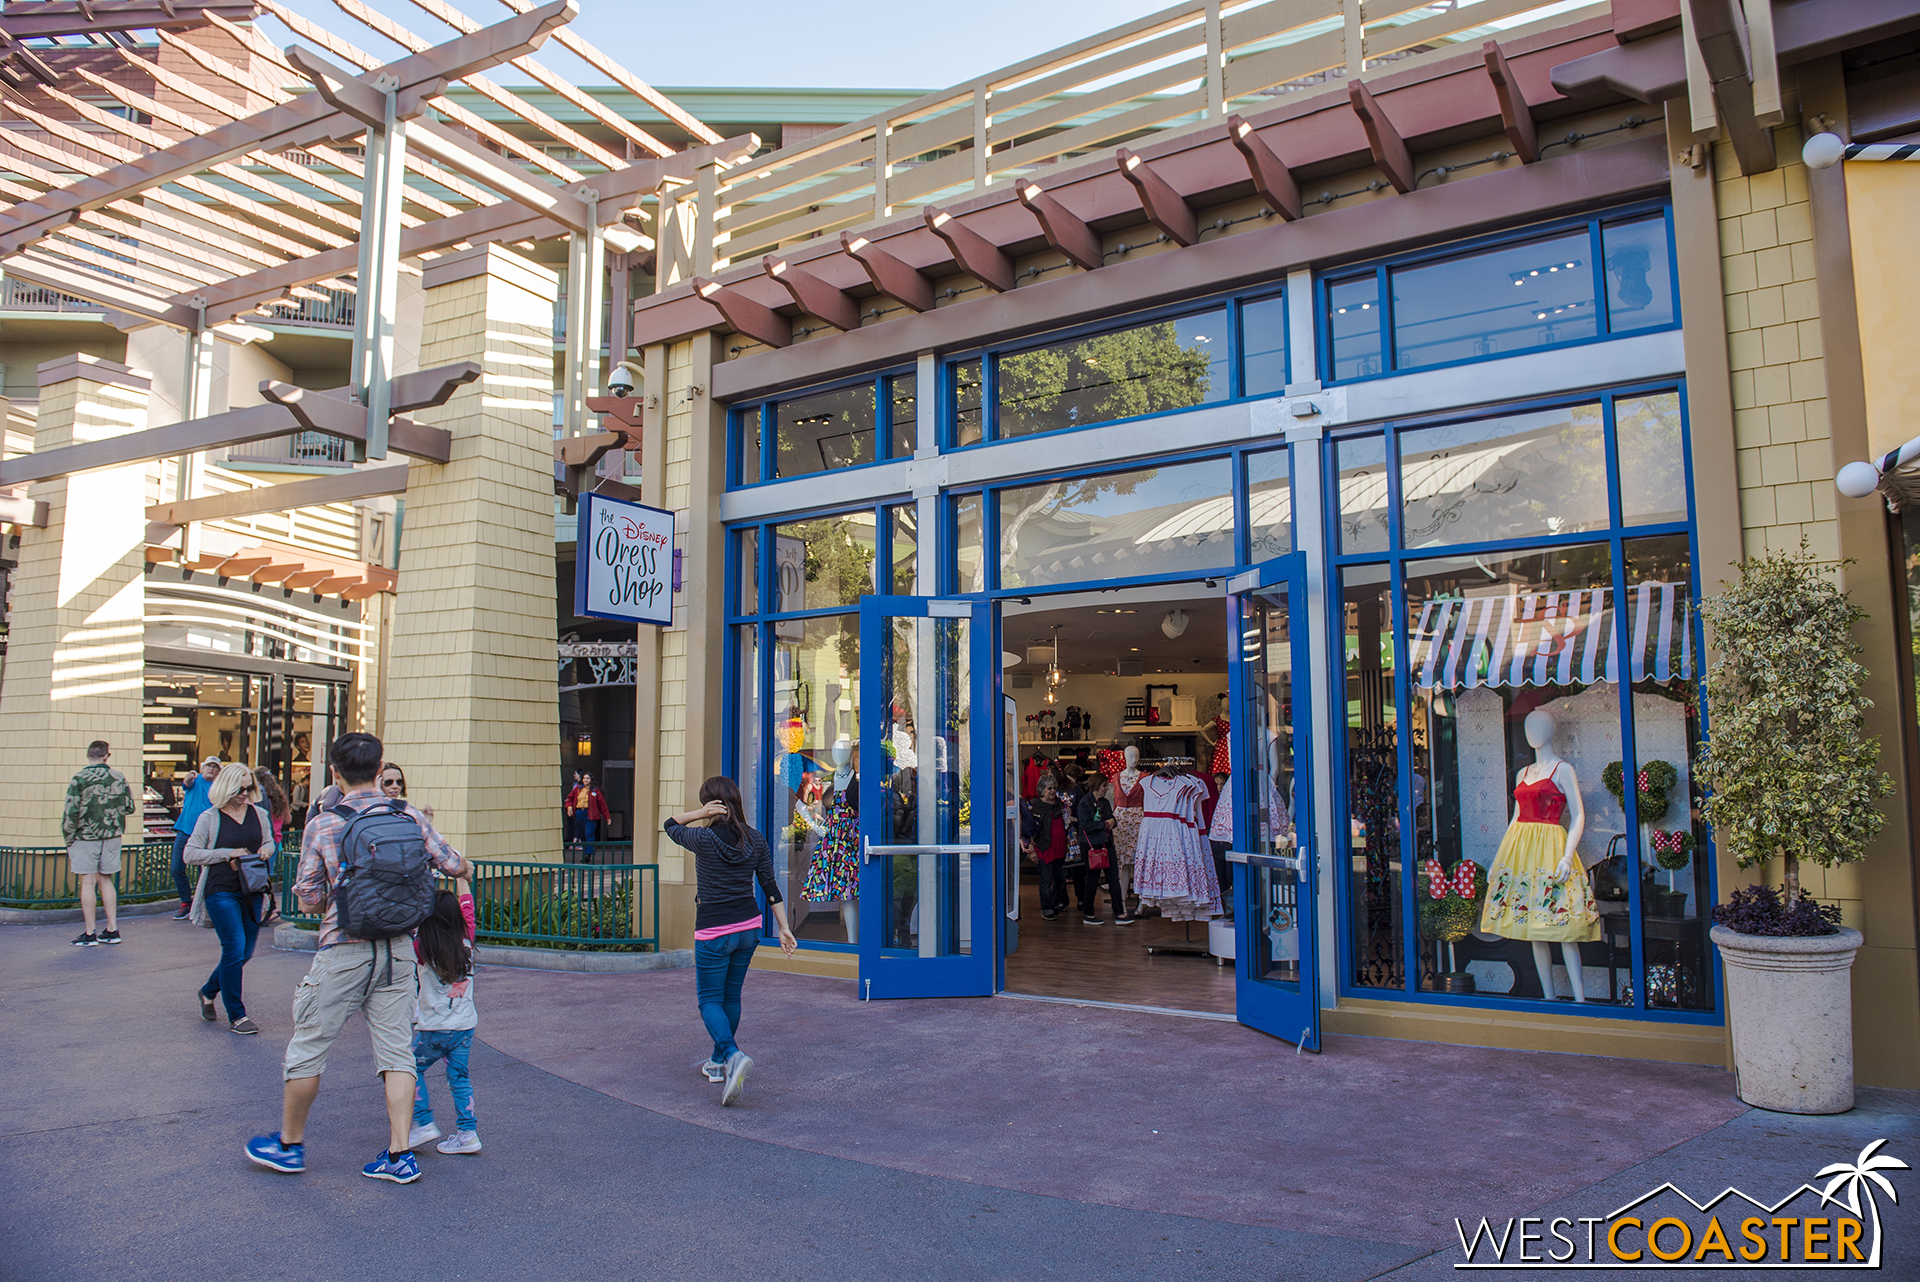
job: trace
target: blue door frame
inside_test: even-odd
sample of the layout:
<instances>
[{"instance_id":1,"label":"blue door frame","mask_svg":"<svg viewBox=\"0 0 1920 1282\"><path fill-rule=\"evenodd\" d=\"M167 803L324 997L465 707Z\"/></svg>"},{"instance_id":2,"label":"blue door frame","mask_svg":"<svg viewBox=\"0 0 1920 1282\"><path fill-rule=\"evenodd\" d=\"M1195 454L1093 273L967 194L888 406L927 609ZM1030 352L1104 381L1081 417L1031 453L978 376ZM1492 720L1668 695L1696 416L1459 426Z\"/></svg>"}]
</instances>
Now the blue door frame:
<instances>
[{"instance_id":1,"label":"blue door frame","mask_svg":"<svg viewBox=\"0 0 1920 1282\"><path fill-rule=\"evenodd\" d=\"M994 857L999 777L995 752L997 704L990 696L997 667L990 605L984 601L866 595L860 602L861 706L860 831L860 995L863 999L986 996L994 991L998 951ZM922 620L905 647L896 646L898 620ZM965 677L955 670L964 645Z\"/></svg>"},{"instance_id":2,"label":"blue door frame","mask_svg":"<svg viewBox=\"0 0 1920 1282\"><path fill-rule=\"evenodd\" d=\"M1229 690L1236 838L1229 856L1234 883L1236 950L1236 1018L1242 1023L1310 1050L1319 1050L1317 918L1311 776L1311 674L1303 554L1295 553L1257 566L1231 580ZM1288 688L1283 702L1273 690L1272 653L1268 634L1275 612L1283 612L1287 623ZM1275 952L1295 951L1298 970L1291 976L1273 962ZM1278 745L1287 778L1267 787ZM1292 815L1291 841L1276 832L1282 809ZM1276 709L1289 720L1270 726Z\"/></svg>"}]
</instances>

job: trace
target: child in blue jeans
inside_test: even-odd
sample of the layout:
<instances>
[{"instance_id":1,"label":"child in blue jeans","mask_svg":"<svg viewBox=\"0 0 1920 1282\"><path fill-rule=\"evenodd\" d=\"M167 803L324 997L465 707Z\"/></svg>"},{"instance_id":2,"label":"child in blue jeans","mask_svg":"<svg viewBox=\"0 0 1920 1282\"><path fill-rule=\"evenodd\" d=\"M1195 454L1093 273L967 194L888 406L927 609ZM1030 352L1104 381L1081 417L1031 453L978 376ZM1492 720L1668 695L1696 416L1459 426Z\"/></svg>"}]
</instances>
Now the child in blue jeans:
<instances>
[{"instance_id":1,"label":"child in blue jeans","mask_svg":"<svg viewBox=\"0 0 1920 1282\"><path fill-rule=\"evenodd\" d=\"M473 992L475 912L467 880L456 879L457 892L437 891L434 909L418 929L414 944L419 963L413 1048L416 1065L416 1100L409 1146L415 1149L443 1134L434 1122L425 1073L437 1061L445 1059L447 1081L456 1107L456 1133L435 1146L442 1154L468 1154L481 1152L468 1061L477 1018Z\"/></svg>"}]
</instances>

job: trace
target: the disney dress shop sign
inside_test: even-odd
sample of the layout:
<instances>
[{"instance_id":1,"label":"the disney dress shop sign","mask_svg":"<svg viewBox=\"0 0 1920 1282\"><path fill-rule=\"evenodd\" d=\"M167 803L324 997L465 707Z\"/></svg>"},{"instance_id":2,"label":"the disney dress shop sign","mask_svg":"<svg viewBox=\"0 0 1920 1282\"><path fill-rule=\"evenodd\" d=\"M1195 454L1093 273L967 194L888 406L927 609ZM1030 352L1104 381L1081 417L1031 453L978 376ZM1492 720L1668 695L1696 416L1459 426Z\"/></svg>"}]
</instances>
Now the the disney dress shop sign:
<instances>
[{"instance_id":1,"label":"the disney dress shop sign","mask_svg":"<svg viewBox=\"0 0 1920 1282\"><path fill-rule=\"evenodd\" d=\"M577 544L575 614L668 626L672 618L672 575L674 520L672 512L589 493L579 500Z\"/></svg>"}]
</instances>

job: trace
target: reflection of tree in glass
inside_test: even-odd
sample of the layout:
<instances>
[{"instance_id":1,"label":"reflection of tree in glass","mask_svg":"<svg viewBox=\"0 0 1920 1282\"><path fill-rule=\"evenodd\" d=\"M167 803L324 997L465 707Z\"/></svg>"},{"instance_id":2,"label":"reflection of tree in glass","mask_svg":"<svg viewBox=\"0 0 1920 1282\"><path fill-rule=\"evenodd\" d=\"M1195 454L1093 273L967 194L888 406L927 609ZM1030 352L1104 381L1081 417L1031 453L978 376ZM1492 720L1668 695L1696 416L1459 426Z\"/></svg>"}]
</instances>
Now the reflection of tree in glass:
<instances>
[{"instance_id":1,"label":"reflection of tree in glass","mask_svg":"<svg viewBox=\"0 0 1920 1282\"><path fill-rule=\"evenodd\" d=\"M998 362L999 436L1020 436L1194 406L1214 399L1211 354L1204 346L1184 347L1173 320L1001 357Z\"/></svg>"},{"instance_id":2,"label":"reflection of tree in glass","mask_svg":"<svg viewBox=\"0 0 1920 1282\"><path fill-rule=\"evenodd\" d=\"M875 461L878 457L874 389L869 384L779 404L776 419L777 476L792 476Z\"/></svg>"},{"instance_id":3,"label":"reflection of tree in glass","mask_svg":"<svg viewBox=\"0 0 1920 1282\"><path fill-rule=\"evenodd\" d=\"M1130 495L1143 483L1158 475L1158 469L1147 469L1046 484L1025 489L1000 491L1002 587L1018 587L1023 583L1016 561L1022 529L1031 523L1089 505L1104 495Z\"/></svg>"},{"instance_id":4,"label":"reflection of tree in glass","mask_svg":"<svg viewBox=\"0 0 1920 1282\"><path fill-rule=\"evenodd\" d=\"M1625 518L1684 519L1687 507L1679 400L1677 392L1663 392L1615 402L1615 424L1622 483L1622 507Z\"/></svg>"}]
</instances>

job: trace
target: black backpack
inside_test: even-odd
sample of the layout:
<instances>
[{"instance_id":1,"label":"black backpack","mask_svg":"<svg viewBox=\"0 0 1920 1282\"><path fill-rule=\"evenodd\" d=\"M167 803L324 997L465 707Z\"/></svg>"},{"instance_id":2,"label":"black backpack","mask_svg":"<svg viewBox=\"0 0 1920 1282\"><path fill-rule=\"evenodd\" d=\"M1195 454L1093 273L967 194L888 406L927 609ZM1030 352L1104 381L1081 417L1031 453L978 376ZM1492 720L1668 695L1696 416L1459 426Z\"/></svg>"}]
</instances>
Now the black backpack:
<instances>
[{"instance_id":1,"label":"black backpack","mask_svg":"<svg viewBox=\"0 0 1920 1282\"><path fill-rule=\"evenodd\" d=\"M340 931L350 938L368 941L391 939L409 934L431 913L435 899L435 887L424 832L401 800L390 799L356 812L343 804L329 811L347 822L340 840L339 876L332 890Z\"/></svg>"}]
</instances>

